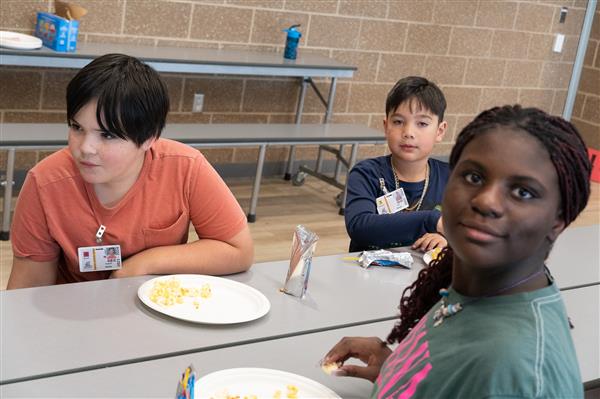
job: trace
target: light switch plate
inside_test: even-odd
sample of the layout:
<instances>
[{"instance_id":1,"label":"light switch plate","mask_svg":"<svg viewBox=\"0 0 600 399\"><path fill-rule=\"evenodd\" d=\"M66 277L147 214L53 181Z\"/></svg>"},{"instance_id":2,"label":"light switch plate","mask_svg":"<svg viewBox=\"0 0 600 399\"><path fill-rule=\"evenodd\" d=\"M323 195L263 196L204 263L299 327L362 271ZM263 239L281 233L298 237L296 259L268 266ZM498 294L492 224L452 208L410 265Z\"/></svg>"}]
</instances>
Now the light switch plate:
<instances>
[{"instance_id":1,"label":"light switch plate","mask_svg":"<svg viewBox=\"0 0 600 399\"><path fill-rule=\"evenodd\" d=\"M560 34L556 34L553 46L553 52L557 53L561 53L563 48L565 37L565 36L566 35L558 33Z\"/></svg>"},{"instance_id":2,"label":"light switch plate","mask_svg":"<svg viewBox=\"0 0 600 399\"><path fill-rule=\"evenodd\" d=\"M200 93L195 93L194 96L192 108L192 112L197 113L198 113L202 112L203 108L204 96L204 94Z\"/></svg>"}]
</instances>

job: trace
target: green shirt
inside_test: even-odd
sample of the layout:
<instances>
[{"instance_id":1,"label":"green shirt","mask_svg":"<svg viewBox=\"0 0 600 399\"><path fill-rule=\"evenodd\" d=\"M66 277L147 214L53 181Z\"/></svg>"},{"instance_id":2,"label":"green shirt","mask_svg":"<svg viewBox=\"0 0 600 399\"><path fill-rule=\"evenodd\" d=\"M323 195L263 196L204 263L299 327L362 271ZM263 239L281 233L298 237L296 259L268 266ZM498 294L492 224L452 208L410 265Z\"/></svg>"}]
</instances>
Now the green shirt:
<instances>
[{"instance_id":1,"label":"green shirt","mask_svg":"<svg viewBox=\"0 0 600 399\"><path fill-rule=\"evenodd\" d=\"M447 318L437 327L433 327L433 314L441 306L439 301L399 345L383 365L372 394L374 398L583 398L583 388L565 308L558 289L554 283L545 288L525 293L484 298L471 298L462 296L451 289L447 300L449 304L461 303L464 307L459 313Z\"/></svg>"}]
</instances>

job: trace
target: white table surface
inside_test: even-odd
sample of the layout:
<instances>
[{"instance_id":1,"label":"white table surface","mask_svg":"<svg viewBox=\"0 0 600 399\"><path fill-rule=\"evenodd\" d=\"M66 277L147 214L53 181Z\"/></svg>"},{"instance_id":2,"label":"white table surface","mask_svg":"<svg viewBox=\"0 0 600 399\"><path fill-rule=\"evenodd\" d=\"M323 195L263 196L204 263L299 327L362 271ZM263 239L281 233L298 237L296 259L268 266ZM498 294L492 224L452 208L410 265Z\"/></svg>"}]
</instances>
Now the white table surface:
<instances>
[{"instance_id":1,"label":"white table surface","mask_svg":"<svg viewBox=\"0 0 600 399\"><path fill-rule=\"evenodd\" d=\"M581 227L568 227L559 237L550 254L547 264L561 289L582 285L600 282L600 224Z\"/></svg>"},{"instance_id":2,"label":"white table surface","mask_svg":"<svg viewBox=\"0 0 600 399\"><path fill-rule=\"evenodd\" d=\"M567 313L574 327L571 331L575 346L582 376L584 382L600 379L600 285L561 291L561 293L567 309Z\"/></svg>"},{"instance_id":3,"label":"white table surface","mask_svg":"<svg viewBox=\"0 0 600 399\"><path fill-rule=\"evenodd\" d=\"M420 256L415 256L415 265L411 271L394 268L377 268L363 269L353 262L343 261L343 255L314 257L306 298L302 300L279 292L287 272L288 261L262 263L254 266L247 272L228 277L259 289L271 302L271 311L262 318L251 322L226 326L196 324L174 319L148 309L137 297L137 288L151 276L89 282L0 292L2 361L1 383L14 382L42 376L54 375L219 348L391 319L396 316L399 299L404 288L415 279L422 261Z\"/></svg>"},{"instance_id":4,"label":"white table surface","mask_svg":"<svg viewBox=\"0 0 600 399\"><path fill-rule=\"evenodd\" d=\"M51 377L0 386L0 398L31 397L172 397L178 373L191 363L201 376L220 370L238 367L259 367L281 370L301 375L314 380L330 388L344 398L368 398L372 385L368 381L351 378L337 378L326 375L316 366L319 360L342 336L377 336L384 340L395 322L387 321L284 338L178 356ZM600 285L570 290L562 292L568 313L576 328L572 331L583 380L588 381L599 378L600 326L599 316L600 296Z\"/></svg>"},{"instance_id":5,"label":"white table surface","mask_svg":"<svg viewBox=\"0 0 600 399\"><path fill-rule=\"evenodd\" d=\"M393 325L393 321L376 323L250 344L126 365L100 369L0 386L0 394L1 398L24 397L77 397L106 397L173 398L180 373L189 365L193 364L200 377L218 370L241 367L257 367L281 370L301 375L323 384L334 391L344 399L368 397L373 386L369 381L355 378L332 377L324 373L318 365L319 360L344 336L377 336L384 340Z\"/></svg>"},{"instance_id":6,"label":"white table surface","mask_svg":"<svg viewBox=\"0 0 600 399\"><path fill-rule=\"evenodd\" d=\"M377 322L394 319L402 290L415 279L423 261L419 253L413 270L382 268L362 269L355 264L343 260L344 254L314 258L307 298L303 300L279 293L287 271L288 261L257 264L248 272L227 277L256 288L265 294L271 303L271 312L261 319L240 325L226 326L201 325L173 319L148 309L137 299L137 289L149 276L0 292L0 311L2 319L0 330L2 360L0 383L6 383L177 356ZM597 226L569 228L557 242L548 262L561 288L597 282L598 247L592 245L598 234ZM586 351L578 342L589 342L589 335L577 336L582 331L593 333L588 324L598 327L597 286L586 291L582 288L564 291L566 303L579 330L574 332L582 364L590 364ZM580 301L580 292L591 298ZM588 366L581 366L587 379ZM589 375L597 374L593 366ZM581 303L581 309L571 303Z\"/></svg>"}]
</instances>

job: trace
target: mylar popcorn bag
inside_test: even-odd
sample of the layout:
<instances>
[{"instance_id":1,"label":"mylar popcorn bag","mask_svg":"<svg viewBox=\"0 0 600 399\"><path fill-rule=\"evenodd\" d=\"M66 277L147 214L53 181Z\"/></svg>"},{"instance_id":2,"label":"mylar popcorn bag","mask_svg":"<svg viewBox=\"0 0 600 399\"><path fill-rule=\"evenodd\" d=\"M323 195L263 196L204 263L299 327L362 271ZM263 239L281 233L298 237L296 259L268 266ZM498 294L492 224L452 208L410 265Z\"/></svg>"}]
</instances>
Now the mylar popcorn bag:
<instances>
[{"instance_id":1,"label":"mylar popcorn bag","mask_svg":"<svg viewBox=\"0 0 600 399\"><path fill-rule=\"evenodd\" d=\"M412 269L413 261L412 255L408 252L404 252L398 253L385 250L375 250L373 251L363 251L358 260L359 264L364 268L368 268L370 266L400 266L408 269Z\"/></svg>"},{"instance_id":2,"label":"mylar popcorn bag","mask_svg":"<svg viewBox=\"0 0 600 399\"><path fill-rule=\"evenodd\" d=\"M313 255L318 239L317 235L302 225L298 225L295 230L293 238L290 263L283 291L288 294L299 297L304 297L307 287Z\"/></svg>"}]
</instances>

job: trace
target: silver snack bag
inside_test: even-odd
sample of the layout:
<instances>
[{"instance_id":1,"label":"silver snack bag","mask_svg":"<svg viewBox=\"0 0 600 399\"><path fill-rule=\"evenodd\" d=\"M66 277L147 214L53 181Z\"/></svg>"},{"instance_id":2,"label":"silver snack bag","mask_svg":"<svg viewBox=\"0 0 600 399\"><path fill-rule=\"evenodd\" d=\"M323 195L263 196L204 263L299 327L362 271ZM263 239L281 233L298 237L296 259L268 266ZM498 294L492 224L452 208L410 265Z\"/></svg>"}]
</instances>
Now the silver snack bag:
<instances>
[{"instance_id":1,"label":"silver snack bag","mask_svg":"<svg viewBox=\"0 0 600 399\"><path fill-rule=\"evenodd\" d=\"M372 265L379 266L401 266L410 269L412 268L413 260L412 255L408 252L401 252L401 253L384 250L375 250L373 251L363 251L359 258L359 263L363 268L367 268Z\"/></svg>"},{"instance_id":2,"label":"silver snack bag","mask_svg":"<svg viewBox=\"0 0 600 399\"><path fill-rule=\"evenodd\" d=\"M299 297L304 297L307 287L313 255L318 239L317 235L301 225L298 225L294 233L289 267L283 291L288 294Z\"/></svg>"}]
</instances>

